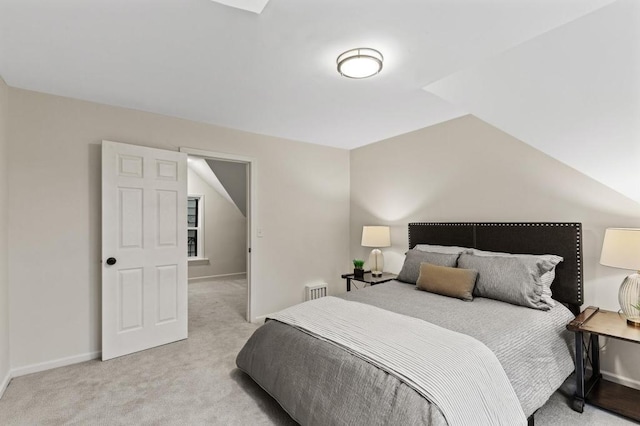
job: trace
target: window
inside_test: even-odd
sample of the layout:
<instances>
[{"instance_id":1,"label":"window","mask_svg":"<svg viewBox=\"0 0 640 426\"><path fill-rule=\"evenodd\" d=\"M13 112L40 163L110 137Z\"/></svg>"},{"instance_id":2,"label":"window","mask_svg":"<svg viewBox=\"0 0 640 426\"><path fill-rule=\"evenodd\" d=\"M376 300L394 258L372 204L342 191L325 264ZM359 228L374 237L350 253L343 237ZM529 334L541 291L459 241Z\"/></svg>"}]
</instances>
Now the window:
<instances>
[{"instance_id":1,"label":"window","mask_svg":"<svg viewBox=\"0 0 640 426\"><path fill-rule=\"evenodd\" d=\"M187 210L187 216L188 226L187 231L188 235L188 258L200 258L204 257L203 248L203 239L204 235L202 223L203 219L202 215L203 205L203 196L195 196L193 195L188 197Z\"/></svg>"}]
</instances>

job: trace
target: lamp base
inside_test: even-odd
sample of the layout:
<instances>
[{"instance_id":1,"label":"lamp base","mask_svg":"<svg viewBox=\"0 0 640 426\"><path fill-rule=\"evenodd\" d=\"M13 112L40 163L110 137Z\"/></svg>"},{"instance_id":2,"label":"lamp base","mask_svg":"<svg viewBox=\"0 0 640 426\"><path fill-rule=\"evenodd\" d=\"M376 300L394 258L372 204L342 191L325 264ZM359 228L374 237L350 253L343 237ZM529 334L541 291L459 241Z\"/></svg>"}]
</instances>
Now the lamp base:
<instances>
[{"instance_id":1,"label":"lamp base","mask_svg":"<svg viewBox=\"0 0 640 426\"><path fill-rule=\"evenodd\" d=\"M384 258L381 250L376 248L372 250L369 259L369 264L371 271L372 276L377 277L381 277L384 266Z\"/></svg>"},{"instance_id":2,"label":"lamp base","mask_svg":"<svg viewBox=\"0 0 640 426\"><path fill-rule=\"evenodd\" d=\"M625 278L619 290L619 302L624 316L627 320L627 324L634 327L640 327L640 273L634 273Z\"/></svg>"},{"instance_id":3,"label":"lamp base","mask_svg":"<svg viewBox=\"0 0 640 426\"><path fill-rule=\"evenodd\" d=\"M636 327L640 328L640 322L637 322L633 320L629 319L627 319L627 325L634 327Z\"/></svg>"}]
</instances>

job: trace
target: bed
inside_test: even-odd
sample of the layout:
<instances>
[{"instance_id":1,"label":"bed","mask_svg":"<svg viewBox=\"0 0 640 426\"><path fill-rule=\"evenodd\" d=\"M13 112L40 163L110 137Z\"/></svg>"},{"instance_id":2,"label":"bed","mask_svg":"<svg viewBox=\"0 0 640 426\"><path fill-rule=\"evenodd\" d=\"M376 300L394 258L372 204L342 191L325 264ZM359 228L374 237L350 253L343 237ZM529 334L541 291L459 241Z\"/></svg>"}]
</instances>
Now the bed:
<instances>
[{"instance_id":1,"label":"bed","mask_svg":"<svg viewBox=\"0 0 640 426\"><path fill-rule=\"evenodd\" d=\"M579 223L412 223L408 225L410 253L422 245L452 246L491 252L522 254L554 254L564 259L554 267L555 277L551 286L555 306L539 310L478 296L470 303L454 298L415 289L416 285L399 281L393 281L343 295L332 303L348 312L338 325L345 323L346 333L359 333L366 328L384 328L384 324L414 324L465 336L488 349L499 363L526 423L533 424L534 414L574 370L572 338L564 327L578 311L582 302L582 258L581 227ZM275 314L273 320L269 320L255 332L238 355L236 365L265 390L300 424L427 424L436 426L467 423L464 418L453 420L456 413L474 413L476 405L462 397L458 402L450 389L444 391L444 399L416 385L412 377L392 366L388 368L366 353L367 348L355 350L349 344L354 335L333 339L318 335L311 326L283 320ZM458 392L484 393L482 379L471 379ZM336 324L327 326L320 313L314 311L307 316L313 324L333 330ZM452 371L449 386L455 386L455 369L448 365L443 371ZM403 326L395 330L412 331L414 326ZM421 360L416 369L426 368L425 358ZM479 369L472 365L465 375ZM393 351L400 344L388 343ZM304 310L306 303L297 306ZM392 332L389 342L395 337Z\"/></svg>"}]
</instances>

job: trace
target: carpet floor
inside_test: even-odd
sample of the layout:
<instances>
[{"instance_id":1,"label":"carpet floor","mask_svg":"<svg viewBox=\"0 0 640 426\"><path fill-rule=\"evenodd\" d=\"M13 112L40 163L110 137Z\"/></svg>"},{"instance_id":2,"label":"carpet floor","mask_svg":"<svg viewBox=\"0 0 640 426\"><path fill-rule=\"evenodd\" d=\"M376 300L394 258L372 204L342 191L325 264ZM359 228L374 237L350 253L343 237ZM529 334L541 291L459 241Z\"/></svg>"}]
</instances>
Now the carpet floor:
<instances>
[{"instance_id":1,"label":"carpet floor","mask_svg":"<svg viewBox=\"0 0 640 426\"><path fill-rule=\"evenodd\" d=\"M235 358L244 343L258 326L244 321L246 300L246 279L237 279L189 284L189 339L104 362L95 360L20 377L13 379L0 401L0 425L269 425L291 425L295 424L276 402L249 378L235 367ZM568 396L573 393L572 380L568 380L535 415L535 425L626 425L635 423L587 405L583 414L575 413L568 405Z\"/></svg>"}]
</instances>

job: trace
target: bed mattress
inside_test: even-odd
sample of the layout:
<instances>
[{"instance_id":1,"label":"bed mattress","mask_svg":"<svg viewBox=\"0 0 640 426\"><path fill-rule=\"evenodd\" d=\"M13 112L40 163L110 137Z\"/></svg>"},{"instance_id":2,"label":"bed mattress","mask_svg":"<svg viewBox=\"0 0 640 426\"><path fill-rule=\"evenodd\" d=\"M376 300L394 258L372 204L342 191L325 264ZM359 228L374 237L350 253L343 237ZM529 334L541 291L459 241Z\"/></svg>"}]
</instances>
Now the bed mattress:
<instances>
[{"instance_id":1,"label":"bed mattress","mask_svg":"<svg viewBox=\"0 0 640 426\"><path fill-rule=\"evenodd\" d=\"M268 321L250 339L237 357L237 365L277 400L292 417L301 424L417 424L444 425L446 421L439 409L399 380L365 361L328 342L322 341L294 328L276 321ZM423 320L476 338L494 352L505 371L527 416L543 405L574 369L572 339L564 327L574 316L560 303L549 311L541 311L508 304L490 299L476 298L472 303L417 290L414 285L392 281L343 295L343 299L367 304Z\"/></svg>"}]
</instances>

